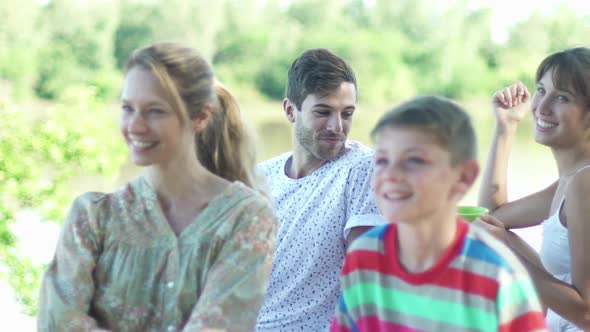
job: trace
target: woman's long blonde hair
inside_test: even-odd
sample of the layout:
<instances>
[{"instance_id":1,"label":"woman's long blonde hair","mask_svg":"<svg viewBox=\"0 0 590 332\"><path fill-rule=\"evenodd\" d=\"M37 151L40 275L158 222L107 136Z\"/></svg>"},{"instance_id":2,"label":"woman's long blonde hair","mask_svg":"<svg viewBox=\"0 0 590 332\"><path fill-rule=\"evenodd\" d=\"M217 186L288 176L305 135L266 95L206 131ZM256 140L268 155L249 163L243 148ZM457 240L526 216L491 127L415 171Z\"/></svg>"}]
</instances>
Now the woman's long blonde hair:
<instances>
[{"instance_id":1,"label":"woman's long blonde hair","mask_svg":"<svg viewBox=\"0 0 590 332\"><path fill-rule=\"evenodd\" d=\"M228 90L215 80L211 65L193 49L179 44L166 42L158 43L134 51L127 64L127 71L136 66L140 66L151 71L157 77L172 103L183 121L193 119L209 105L212 105L212 117L206 130L195 137L197 156L202 165L212 172L230 181L240 181L251 187L256 187L255 178L256 157L252 134L243 121L237 102Z\"/></svg>"}]
</instances>

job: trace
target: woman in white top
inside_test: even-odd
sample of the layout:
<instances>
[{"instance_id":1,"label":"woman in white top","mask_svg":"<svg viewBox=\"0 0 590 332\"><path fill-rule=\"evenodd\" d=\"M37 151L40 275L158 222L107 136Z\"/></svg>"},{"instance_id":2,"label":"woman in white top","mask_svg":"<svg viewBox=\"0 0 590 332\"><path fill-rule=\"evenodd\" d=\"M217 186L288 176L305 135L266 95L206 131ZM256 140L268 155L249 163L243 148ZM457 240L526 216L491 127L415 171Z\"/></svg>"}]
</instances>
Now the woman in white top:
<instances>
[{"instance_id":1,"label":"woman in white top","mask_svg":"<svg viewBox=\"0 0 590 332\"><path fill-rule=\"evenodd\" d=\"M496 123L478 203L491 209L490 216L482 216L482 224L511 247L527 266L543 304L547 307L547 321L551 331L569 331L590 330L590 260L587 255L590 251L590 181L590 162L590 48L580 47L564 50L550 55L539 65L536 75L537 88L531 103L535 126L535 140L551 149L557 166L559 178L547 188L512 202L507 201L507 185L506 176L510 151L519 122L526 114L531 96L524 83L518 82L496 92L492 101ZM543 223L543 241L540 255L509 229L535 226Z\"/></svg>"}]
</instances>

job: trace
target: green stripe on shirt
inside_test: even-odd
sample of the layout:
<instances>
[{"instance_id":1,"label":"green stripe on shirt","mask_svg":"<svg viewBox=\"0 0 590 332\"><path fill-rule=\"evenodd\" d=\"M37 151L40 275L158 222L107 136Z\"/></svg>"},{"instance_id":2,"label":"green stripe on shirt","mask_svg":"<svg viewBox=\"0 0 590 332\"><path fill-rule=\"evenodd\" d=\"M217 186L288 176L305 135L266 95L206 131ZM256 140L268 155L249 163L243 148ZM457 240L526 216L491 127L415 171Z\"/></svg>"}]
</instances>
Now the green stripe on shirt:
<instances>
[{"instance_id":1,"label":"green stripe on shirt","mask_svg":"<svg viewBox=\"0 0 590 332\"><path fill-rule=\"evenodd\" d=\"M401 312L405 314L435 321L439 321L467 328L486 330L492 327L497 327L498 321L495 315L479 309L447 301L436 300L429 296L422 296L407 292L382 287L378 284L372 283L359 283L351 287L343 290L342 294L349 310L353 310L357 307L365 303L372 303L387 310ZM356 294L363 294L360 297ZM419 287L415 289L419 292Z\"/></svg>"}]
</instances>

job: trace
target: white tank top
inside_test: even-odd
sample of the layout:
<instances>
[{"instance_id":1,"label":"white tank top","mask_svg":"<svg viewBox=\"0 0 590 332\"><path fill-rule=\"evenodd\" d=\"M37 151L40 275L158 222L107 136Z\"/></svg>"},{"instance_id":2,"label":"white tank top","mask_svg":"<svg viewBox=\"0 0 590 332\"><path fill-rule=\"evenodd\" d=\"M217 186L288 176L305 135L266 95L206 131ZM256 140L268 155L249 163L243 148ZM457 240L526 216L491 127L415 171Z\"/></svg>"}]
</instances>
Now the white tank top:
<instances>
[{"instance_id":1,"label":"white tank top","mask_svg":"<svg viewBox=\"0 0 590 332\"><path fill-rule=\"evenodd\" d=\"M542 242L540 252L540 257L544 267L553 275L558 278L566 275L571 274L571 261L568 234L568 229L560 222L560 213L564 204L565 196L555 213L552 215L542 223L543 231Z\"/></svg>"},{"instance_id":2,"label":"white tank top","mask_svg":"<svg viewBox=\"0 0 590 332\"><path fill-rule=\"evenodd\" d=\"M571 262L569 241L567 228L560 222L560 214L564 204L565 198L564 197L555 213L542 222L543 230L542 242L540 252L540 258L544 266L554 277L571 285L572 284L571 271ZM548 310L546 320L551 332L574 331L582 331L550 310ZM586 168L590 167L590 164L576 170L576 174Z\"/></svg>"}]
</instances>

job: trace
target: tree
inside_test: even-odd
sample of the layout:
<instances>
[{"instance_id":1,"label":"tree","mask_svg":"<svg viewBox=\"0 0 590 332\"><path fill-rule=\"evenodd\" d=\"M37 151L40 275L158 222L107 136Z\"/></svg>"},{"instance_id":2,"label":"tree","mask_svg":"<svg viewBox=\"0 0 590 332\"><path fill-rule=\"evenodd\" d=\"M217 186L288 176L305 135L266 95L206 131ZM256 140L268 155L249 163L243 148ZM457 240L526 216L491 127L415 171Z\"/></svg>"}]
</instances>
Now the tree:
<instances>
[{"instance_id":1,"label":"tree","mask_svg":"<svg viewBox=\"0 0 590 332\"><path fill-rule=\"evenodd\" d=\"M23 304L27 313L31 315L35 314L41 272L44 267L35 265L27 259L19 257L15 250L16 240L10 231L9 226L19 211L32 210L39 214L43 220L61 222L64 218L70 203L76 193L71 190L70 182L77 177L92 175L104 181L113 181L126 157L125 146L118 140L112 140L115 126L112 115L106 112L101 100L96 98L94 88L85 88L64 98L64 103L55 105L44 113L27 113L10 103L0 104L0 199L0 263L8 268L8 273L3 275L16 290L19 302Z\"/></svg>"},{"instance_id":2,"label":"tree","mask_svg":"<svg viewBox=\"0 0 590 332\"><path fill-rule=\"evenodd\" d=\"M160 18L156 4L132 1L122 1L120 15L121 19L115 31L114 42L114 54L116 61L117 69L123 70L128 58L134 50L140 47L146 46L154 40L155 30L159 24L154 23L159 22Z\"/></svg>"},{"instance_id":3,"label":"tree","mask_svg":"<svg viewBox=\"0 0 590 332\"><path fill-rule=\"evenodd\" d=\"M22 99L29 97L36 78L37 70L39 64L38 59L39 48L46 42L47 35L44 30L39 28L40 6L31 1L22 1L18 2L10 1L0 1L0 17L2 17L2 24L0 24L0 77L10 82L13 96Z\"/></svg>"},{"instance_id":4,"label":"tree","mask_svg":"<svg viewBox=\"0 0 590 332\"><path fill-rule=\"evenodd\" d=\"M58 98L68 85L79 84L93 84L95 79L94 75L102 71L112 71L114 67L113 44L114 34L118 20L118 8L111 3L95 2L83 2L72 0L55 0L48 3L42 10L42 27L47 31L49 43L40 50L39 69L36 91L40 97L51 99Z\"/></svg>"}]
</instances>

